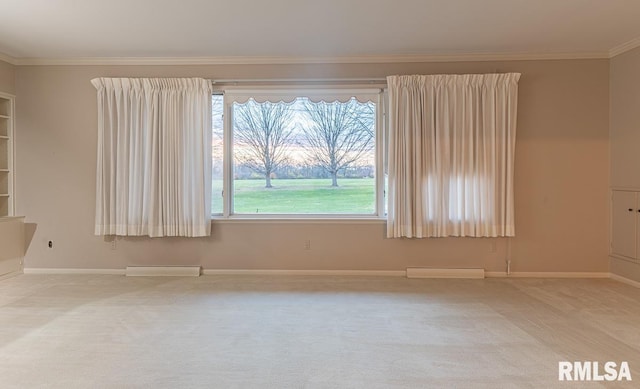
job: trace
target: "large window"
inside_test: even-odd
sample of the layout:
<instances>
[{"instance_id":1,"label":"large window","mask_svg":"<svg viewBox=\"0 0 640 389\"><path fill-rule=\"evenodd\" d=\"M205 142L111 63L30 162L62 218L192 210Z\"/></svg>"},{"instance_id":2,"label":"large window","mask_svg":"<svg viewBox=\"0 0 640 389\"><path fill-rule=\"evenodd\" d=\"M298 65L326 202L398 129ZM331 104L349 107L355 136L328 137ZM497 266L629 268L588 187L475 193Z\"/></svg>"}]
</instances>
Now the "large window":
<instances>
[{"instance_id":1,"label":"large window","mask_svg":"<svg viewBox=\"0 0 640 389\"><path fill-rule=\"evenodd\" d=\"M213 170L212 213L226 217L316 217L361 218L381 216L384 211L384 184L382 165L382 130L381 93L380 89L348 90L341 89L327 90L261 90L257 91L231 90L219 95L214 95L212 100L213 132L212 156Z\"/></svg>"}]
</instances>

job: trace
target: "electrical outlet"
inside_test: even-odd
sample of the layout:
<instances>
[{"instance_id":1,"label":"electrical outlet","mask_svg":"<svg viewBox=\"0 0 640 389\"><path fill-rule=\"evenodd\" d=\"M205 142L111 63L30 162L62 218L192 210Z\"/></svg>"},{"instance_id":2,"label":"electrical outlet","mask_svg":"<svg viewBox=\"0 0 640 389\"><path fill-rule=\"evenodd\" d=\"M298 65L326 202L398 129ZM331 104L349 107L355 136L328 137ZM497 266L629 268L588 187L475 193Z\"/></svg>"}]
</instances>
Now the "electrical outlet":
<instances>
[{"instance_id":1,"label":"electrical outlet","mask_svg":"<svg viewBox=\"0 0 640 389\"><path fill-rule=\"evenodd\" d=\"M311 241L309 240L305 240L304 243L304 250L311 250Z\"/></svg>"},{"instance_id":2,"label":"electrical outlet","mask_svg":"<svg viewBox=\"0 0 640 389\"><path fill-rule=\"evenodd\" d=\"M116 250L117 246L116 239L114 238L111 242L111 250Z\"/></svg>"},{"instance_id":3,"label":"electrical outlet","mask_svg":"<svg viewBox=\"0 0 640 389\"><path fill-rule=\"evenodd\" d=\"M53 248L53 243L50 239L48 242L48 248Z\"/></svg>"}]
</instances>

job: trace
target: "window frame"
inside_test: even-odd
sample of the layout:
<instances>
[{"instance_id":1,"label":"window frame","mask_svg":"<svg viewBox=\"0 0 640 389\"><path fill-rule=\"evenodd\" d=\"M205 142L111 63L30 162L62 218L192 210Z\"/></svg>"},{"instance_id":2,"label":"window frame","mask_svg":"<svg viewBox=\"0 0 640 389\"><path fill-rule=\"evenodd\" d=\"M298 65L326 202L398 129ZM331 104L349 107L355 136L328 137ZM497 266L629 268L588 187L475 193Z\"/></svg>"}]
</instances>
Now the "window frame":
<instances>
[{"instance_id":1,"label":"window frame","mask_svg":"<svg viewBox=\"0 0 640 389\"><path fill-rule=\"evenodd\" d=\"M319 86L254 87L228 87L214 91L212 95L223 95L223 174L222 213L212 213L211 218L215 221L258 221L345 222L365 222L370 221L377 222L386 220L385 206L386 200L385 186L386 164L386 140L387 118L386 111L387 105L386 100L387 92L386 87L336 86ZM360 96L359 101L364 96L374 96L370 100L376 105L375 142L375 195L374 214L317 214L238 214L232 212L234 199L233 150L233 103L247 101L250 97L260 102L265 101L288 101L293 98L300 97L308 97L315 100L325 97L332 100L340 100L337 96Z\"/></svg>"}]
</instances>

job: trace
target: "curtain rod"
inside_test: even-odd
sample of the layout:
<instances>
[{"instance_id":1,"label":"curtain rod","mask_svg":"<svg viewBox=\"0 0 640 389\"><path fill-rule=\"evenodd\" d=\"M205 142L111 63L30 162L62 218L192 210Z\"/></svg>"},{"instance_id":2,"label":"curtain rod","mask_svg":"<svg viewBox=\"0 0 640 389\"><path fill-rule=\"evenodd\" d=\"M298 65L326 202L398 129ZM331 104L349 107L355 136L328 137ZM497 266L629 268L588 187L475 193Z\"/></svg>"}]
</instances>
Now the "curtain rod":
<instances>
[{"instance_id":1,"label":"curtain rod","mask_svg":"<svg viewBox=\"0 0 640 389\"><path fill-rule=\"evenodd\" d=\"M228 84L240 84L273 83L348 83L377 84L386 83L386 78L316 78L314 79L310 78L288 79L214 79L209 80L213 85Z\"/></svg>"}]
</instances>

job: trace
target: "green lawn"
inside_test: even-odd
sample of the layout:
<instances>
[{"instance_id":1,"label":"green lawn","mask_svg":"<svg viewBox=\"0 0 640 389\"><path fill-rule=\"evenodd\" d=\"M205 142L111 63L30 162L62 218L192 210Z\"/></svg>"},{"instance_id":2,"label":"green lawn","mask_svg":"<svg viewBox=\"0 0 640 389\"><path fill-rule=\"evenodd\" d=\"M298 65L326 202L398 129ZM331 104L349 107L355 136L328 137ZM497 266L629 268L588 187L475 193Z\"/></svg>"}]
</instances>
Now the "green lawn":
<instances>
[{"instance_id":1,"label":"green lawn","mask_svg":"<svg viewBox=\"0 0 640 389\"><path fill-rule=\"evenodd\" d=\"M235 180L234 213L241 214L321 214L325 213L344 214L372 214L375 210L375 180L371 178L363 179L338 179L339 188L331 187L331 179L272 179L273 188L266 189L264 180ZM221 198L214 196L212 209L214 213L220 213L222 208ZM221 193L221 182L217 180L214 184L214 194Z\"/></svg>"}]
</instances>

